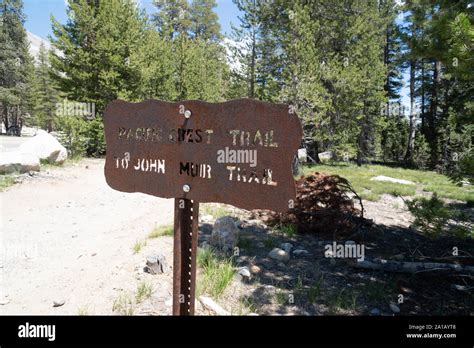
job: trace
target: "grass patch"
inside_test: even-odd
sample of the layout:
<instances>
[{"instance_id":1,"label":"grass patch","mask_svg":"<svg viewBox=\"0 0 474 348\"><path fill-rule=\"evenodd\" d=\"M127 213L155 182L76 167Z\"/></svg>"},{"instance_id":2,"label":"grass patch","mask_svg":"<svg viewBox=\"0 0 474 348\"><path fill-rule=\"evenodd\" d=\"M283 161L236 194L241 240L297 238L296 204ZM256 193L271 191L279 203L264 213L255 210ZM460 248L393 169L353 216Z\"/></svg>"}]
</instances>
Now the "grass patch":
<instances>
[{"instance_id":1,"label":"grass patch","mask_svg":"<svg viewBox=\"0 0 474 348\"><path fill-rule=\"evenodd\" d=\"M42 168L49 167L60 167L62 166L67 162L59 163L52 160L46 159L40 159L40 165Z\"/></svg>"},{"instance_id":2,"label":"grass patch","mask_svg":"<svg viewBox=\"0 0 474 348\"><path fill-rule=\"evenodd\" d=\"M363 292L366 298L370 300L370 301L379 302L384 300L387 294L387 290L384 284L377 282L369 281L371 282L366 283L366 285Z\"/></svg>"},{"instance_id":3,"label":"grass patch","mask_svg":"<svg viewBox=\"0 0 474 348\"><path fill-rule=\"evenodd\" d=\"M89 315L89 310L87 306L82 306L78 308L77 312L78 316L85 316Z\"/></svg>"},{"instance_id":4,"label":"grass patch","mask_svg":"<svg viewBox=\"0 0 474 348\"><path fill-rule=\"evenodd\" d=\"M153 288L151 284L145 281L144 281L139 284L137 288L137 292L135 298L137 303L139 303L151 297L152 291L153 293Z\"/></svg>"},{"instance_id":5,"label":"grass patch","mask_svg":"<svg viewBox=\"0 0 474 348\"><path fill-rule=\"evenodd\" d=\"M317 282L310 286L310 287L308 290L307 295L308 301L312 304L316 303L316 302L319 298L321 294L321 288L323 280L323 279L322 275L319 280Z\"/></svg>"},{"instance_id":6,"label":"grass patch","mask_svg":"<svg viewBox=\"0 0 474 348\"><path fill-rule=\"evenodd\" d=\"M296 235L297 231L297 226L294 224L282 224L278 226L277 230L284 235L290 238L294 237Z\"/></svg>"},{"instance_id":7,"label":"grass patch","mask_svg":"<svg viewBox=\"0 0 474 348\"><path fill-rule=\"evenodd\" d=\"M152 230L148 236L148 238L156 238L164 236L172 236L174 233L174 226L170 224L171 225L164 225L156 227Z\"/></svg>"},{"instance_id":8,"label":"grass patch","mask_svg":"<svg viewBox=\"0 0 474 348\"><path fill-rule=\"evenodd\" d=\"M267 236L263 241L264 244L266 248L272 249L279 246L278 240L274 237L271 236Z\"/></svg>"},{"instance_id":9,"label":"grass patch","mask_svg":"<svg viewBox=\"0 0 474 348\"><path fill-rule=\"evenodd\" d=\"M231 282L235 273L235 269L232 258L221 257L216 255L211 249L203 249L199 248L197 255L197 265L201 268L202 272L198 278L198 283L197 290L198 294L208 294L216 299L220 297Z\"/></svg>"},{"instance_id":10,"label":"grass patch","mask_svg":"<svg viewBox=\"0 0 474 348\"><path fill-rule=\"evenodd\" d=\"M134 311L134 305L132 297L127 293L122 291L114 301L113 304L112 311L116 312L122 315L133 315Z\"/></svg>"},{"instance_id":11,"label":"grass patch","mask_svg":"<svg viewBox=\"0 0 474 348\"><path fill-rule=\"evenodd\" d=\"M16 180L15 179L12 175L4 174L6 175L0 175L0 192L4 191L7 188L15 184Z\"/></svg>"},{"instance_id":12,"label":"grass patch","mask_svg":"<svg viewBox=\"0 0 474 348\"><path fill-rule=\"evenodd\" d=\"M78 163L84 159L84 157L80 156L76 156L72 157L68 156L66 160L62 163L57 163L57 162L46 159L40 159L40 165L42 170L52 168L61 167L69 165L73 165Z\"/></svg>"},{"instance_id":13,"label":"grass patch","mask_svg":"<svg viewBox=\"0 0 474 348\"><path fill-rule=\"evenodd\" d=\"M343 289L338 292L335 292L331 294L328 300L328 304L331 313L337 313L338 309L350 310L354 310L357 308L357 304L358 294L352 290Z\"/></svg>"},{"instance_id":14,"label":"grass patch","mask_svg":"<svg viewBox=\"0 0 474 348\"><path fill-rule=\"evenodd\" d=\"M135 254L139 253L142 248L142 247L146 246L146 241L143 241L137 240L134 245L132 249L134 254Z\"/></svg>"},{"instance_id":15,"label":"grass patch","mask_svg":"<svg viewBox=\"0 0 474 348\"><path fill-rule=\"evenodd\" d=\"M275 300L277 304L282 305L286 304L288 301L288 296L285 291L284 291L280 289L276 289L275 294Z\"/></svg>"},{"instance_id":16,"label":"grass patch","mask_svg":"<svg viewBox=\"0 0 474 348\"><path fill-rule=\"evenodd\" d=\"M227 206L220 204L209 204L203 203L205 204L201 204L200 208L202 213L202 215L209 215L213 216L214 219L216 219L223 216L231 216L233 215L231 210Z\"/></svg>"},{"instance_id":17,"label":"grass patch","mask_svg":"<svg viewBox=\"0 0 474 348\"><path fill-rule=\"evenodd\" d=\"M239 315L246 315L250 313L256 313L258 306L254 299L248 296L245 296L239 299L239 305L237 313Z\"/></svg>"},{"instance_id":18,"label":"grass patch","mask_svg":"<svg viewBox=\"0 0 474 348\"><path fill-rule=\"evenodd\" d=\"M474 186L459 186L453 183L447 176L431 171L400 168L396 168L380 165L364 165L359 167L351 163L340 163L333 165L316 165L304 166L302 172L304 176L315 171L338 175L348 179L356 191L363 199L370 200L376 200L384 193L396 195L409 196L415 196L417 187L421 189L427 192L437 192L439 197L444 198L461 200L474 203ZM407 180L414 182L417 185L404 185L395 183L371 181L371 177L382 175Z\"/></svg>"}]
</instances>

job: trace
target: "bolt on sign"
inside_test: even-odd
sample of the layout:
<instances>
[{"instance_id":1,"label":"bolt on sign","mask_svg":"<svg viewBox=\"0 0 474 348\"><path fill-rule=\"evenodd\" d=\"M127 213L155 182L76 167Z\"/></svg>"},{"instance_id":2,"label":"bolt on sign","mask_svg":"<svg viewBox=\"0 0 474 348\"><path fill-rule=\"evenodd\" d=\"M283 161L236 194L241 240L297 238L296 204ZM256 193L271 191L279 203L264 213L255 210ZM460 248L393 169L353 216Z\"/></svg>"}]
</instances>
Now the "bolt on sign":
<instances>
[{"instance_id":1,"label":"bolt on sign","mask_svg":"<svg viewBox=\"0 0 474 348\"><path fill-rule=\"evenodd\" d=\"M129 103L118 99L107 106L104 115L106 150L105 176L109 187L124 192L140 192L166 198L175 198L174 293L173 314L193 314L194 302L195 256L199 202L221 202L245 209L268 209L276 211L286 211L292 207L296 194L291 165L303 135L300 122L292 106L270 103L248 99L241 99L220 103L210 103L199 101L188 101L177 103L149 100L139 103Z\"/></svg>"}]
</instances>

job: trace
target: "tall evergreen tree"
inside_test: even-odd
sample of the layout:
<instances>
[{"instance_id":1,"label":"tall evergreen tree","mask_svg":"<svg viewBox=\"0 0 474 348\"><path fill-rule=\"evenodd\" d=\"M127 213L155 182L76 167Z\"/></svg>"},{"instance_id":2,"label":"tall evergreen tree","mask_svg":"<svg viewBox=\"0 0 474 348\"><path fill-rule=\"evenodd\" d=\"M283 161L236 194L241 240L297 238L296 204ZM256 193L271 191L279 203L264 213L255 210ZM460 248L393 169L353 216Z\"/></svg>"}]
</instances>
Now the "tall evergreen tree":
<instances>
[{"instance_id":1,"label":"tall evergreen tree","mask_svg":"<svg viewBox=\"0 0 474 348\"><path fill-rule=\"evenodd\" d=\"M153 19L159 32L165 37L172 39L180 35L188 35L192 25L189 2L186 0L154 0L153 4L159 11L153 15Z\"/></svg>"},{"instance_id":2,"label":"tall evergreen tree","mask_svg":"<svg viewBox=\"0 0 474 348\"><path fill-rule=\"evenodd\" d=\"M164 3L156 2L158 13L153 16L159 35L165 46L171 49L172 64L167 66L167 73L171 74L172 87L173 91L169 94L172 100L199 99L209 101L218 101L223 99L227 87L228 69L225 59L225 50L220 44L220 37L215 13L211 11L215 4L214 1L199 1L189 6L187 1L173 1ZM155 64L161 65L161 61Z\"/></svg>"},{"instance_id":3,"label":"tall evergreen tree","mask_svg":"<svg viewBox=\"0 0 474 348\"><path fill-rule=\"evenodd\" d=\"M259 52L259 32L261 23L260 14L260 0L233 0L242 15L238 17L240 22L239 27L233 27L233 36L234 40L243 44L234 51L236 58L240 63L242 78L245 82L247 86L246 96L249 98L256 98L257 63Z\"/></svg>"},{"instance_id":4,"label":"tall evergreen tree","mask_svg":"<svg viewBox=\"0 0 474 348\"><path fill-rule=\"evenodd\" d=\"M190 17L191 21L190 30L193 36L205 41L218 41L221 39L220 26L217 14L213 10L217 5L216 0L193 0L190 9Z\"/></svg>"},{"instance_id":5,"label":"tall evergreen tree","mask_svg":"<svg viewBox=\"0 0 474 348\"><path fill-rule=\"evenodd\" d=\"M23 12L23 4L22 0L0 0L0 105L2 116L2 120L5 126L6 131L11 134L20 135L22 125L28 115L31 111L31 87L30 83L33 73L33 60L29 53L29 45L24 27L25 16Z\"/></svg>"},{"instance_id":6,"label":"tall evergreen tree","mask_svg":"<svg viewBox=\"0 0 474 348\"><path fill-rule=\"evenodd\" d=\"M53 32L52 45L56 50L52 51L51 60L55 78L61 91L70 99L82 102L91 102L96 104L96 111L101 113L107 103L116 98L134 99L138 90L139 78L139 67L131 58L140 47L144 39L145 20L132 0L112 0L103 2L87 0L73 0L68 2L69 6L67 10L69 17L67 24L63 25L58 22L52 17Z\"/></svg>"},{"instance_id":7,"label":"tall evergreen tree","mask_svg":"<svg viewBox=\"0 0 474 348\"><path fill-rule=\"evenodd\" d=\"M58 94L50 75L50 66L48 56L48 52L43 43L41 43L39 53L37 66L35 68L35 75L33 88L34 98L34 106L33 113L37 125L46 130L51 131L55 128L55 121L56 105L59 100Z\"/></svg>"}]
</instances>

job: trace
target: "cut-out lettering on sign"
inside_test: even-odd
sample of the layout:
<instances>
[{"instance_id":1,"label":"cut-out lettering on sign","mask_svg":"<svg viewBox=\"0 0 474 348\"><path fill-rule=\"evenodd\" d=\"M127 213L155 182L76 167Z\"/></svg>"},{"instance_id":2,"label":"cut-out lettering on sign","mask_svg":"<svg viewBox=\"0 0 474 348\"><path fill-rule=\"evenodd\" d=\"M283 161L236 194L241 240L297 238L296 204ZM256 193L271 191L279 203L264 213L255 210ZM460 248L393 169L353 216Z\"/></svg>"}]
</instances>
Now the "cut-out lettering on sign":
<instances>
[{"instance_id":1,"label":"cut-out lettering on sign","mask_svg":"<svg viewBox=\"0 0 474 348\"><path fill-rule=\"evenodd\" d=\"M139 103L133 103L117 100L108 105L104 114L104 120L107 149L105 172L107 183L114 189L125 192L140 192L166 198L185 198L201 202L220 202L246 209L270 209L276 211L288 211L290 202L295 200L295 186L291 168L292 161L302 139L302 129L298 117L288 117L289 106L246 99L241 99L220 103L209 103L198 101L187 101L176 103L149 100Z\"/></svg>"}]
</instances>

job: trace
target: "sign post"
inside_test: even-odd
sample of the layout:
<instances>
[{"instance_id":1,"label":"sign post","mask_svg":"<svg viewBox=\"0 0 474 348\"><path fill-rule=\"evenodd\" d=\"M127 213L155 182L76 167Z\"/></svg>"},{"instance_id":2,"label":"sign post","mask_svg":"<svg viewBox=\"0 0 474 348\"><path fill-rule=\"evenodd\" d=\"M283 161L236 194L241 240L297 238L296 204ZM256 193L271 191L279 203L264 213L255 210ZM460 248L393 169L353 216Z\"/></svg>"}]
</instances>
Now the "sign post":
<instances>
[{"instance_id":1,"label":"sign post","mask_svg":"<svg viewBox=\"0 0 474 348\"><path fill-rule=\"evenodd\" d=\"M174 221L174 240L173 263L173 315L194 315L195 288L196 274L196 259L198 228L199 203L186 199L180 199L176 198L174 212L175 216Z\"/></svg>"},{"instance_id":2,"label":"sign post","mask_svg":"<svg viewBox=\"0 0 474 348\"><path fill-rule=\"evenodd\" d=\"M174 103L150 100L139 103L133 103L117 100L109 104L104 113L104 125L107 148L104 172L108 186L123 192L140 192L166 198L175 198L174 219L173 302L173 315L194 315L196 271L196 257L198 230L199 202L217 202L229 204L245 209L268 209L276 211L286 211L293 208L296 192L291 168L293 159L303 136L301 125L293 107L282 104L274 104L248 99L241 99L222 103L209 103L198 101L189 101Z\"/></svg>"}]
</instances>

